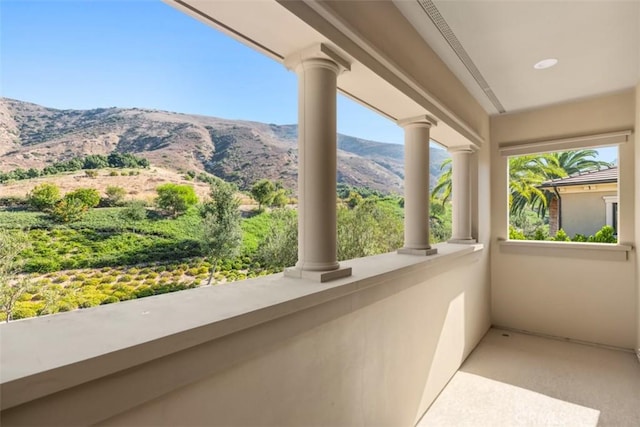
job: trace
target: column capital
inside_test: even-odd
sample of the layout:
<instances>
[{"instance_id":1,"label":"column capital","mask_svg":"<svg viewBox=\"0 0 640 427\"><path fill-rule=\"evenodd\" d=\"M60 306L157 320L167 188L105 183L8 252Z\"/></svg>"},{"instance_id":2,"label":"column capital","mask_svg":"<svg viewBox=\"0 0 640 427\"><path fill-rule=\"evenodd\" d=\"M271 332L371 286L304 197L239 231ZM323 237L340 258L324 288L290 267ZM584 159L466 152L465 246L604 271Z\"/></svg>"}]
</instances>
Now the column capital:
<instances>
[{"instance_id":1,"label":"column capital","mask_svg":"<svg viewBox=\"0 0 640 427\"><path fill-rule=\"evenodd\" d=\"M463 144L465 145L460 145L449 147L447 147L447 151L450 153L472 153L476 151L477 151L476 147L470 144Z\"/></svg>"},{"instance_id":2,"label":"column capital","mask_svg":"<svg viewBox=\"0 0 640 427\"><path fill-rule=\"evenodd\" d=\"M340 74L345 71L349 71L351 66L350 62L325 43L316 43L312 45L297 51L288 55L284 58L284 64L286 68L292 71L298 71L299 66L304 63L320 66L327 66L330 68L334 68L336 73Z\"/></svg>"},{"instance_id":3,"label":"column capital","mask_svg":"<svg viewBox=\"0 0 640 427\"><path fill-rule=\"evenodd\" d=\"M427 127L429 128L433 126L437 126L437 120L431 116L427 115L421 115L397 120L398 125L403 128L416 126Z\"/></svg>"}]
</instances>

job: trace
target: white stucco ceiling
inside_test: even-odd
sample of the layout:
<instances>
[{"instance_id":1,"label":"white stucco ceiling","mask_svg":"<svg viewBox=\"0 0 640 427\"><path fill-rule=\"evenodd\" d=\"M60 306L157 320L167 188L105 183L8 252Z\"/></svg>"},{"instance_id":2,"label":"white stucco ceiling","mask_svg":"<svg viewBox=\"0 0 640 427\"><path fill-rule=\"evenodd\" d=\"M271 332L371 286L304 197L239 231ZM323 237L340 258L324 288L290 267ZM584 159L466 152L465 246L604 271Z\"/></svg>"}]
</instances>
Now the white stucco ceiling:
<instances>
[{"instance_id":1,"label":"white stucco ceiling","mask_svg":"<svg viewBox=\"0 0 640 427\"><path fill-rule=\"evenodd\" d=\"M635 86L639 76L640 36L640 2L607 0L595 1L539 1L435 0L434 4L507 112L532 108L621 90ZM416 0L394 0L397 7L487 111L493 114L499 113ZM555 67L544 70L534 70L533 64L545 58L556 58L560 61Z\"/></svg>"}]
</instances>

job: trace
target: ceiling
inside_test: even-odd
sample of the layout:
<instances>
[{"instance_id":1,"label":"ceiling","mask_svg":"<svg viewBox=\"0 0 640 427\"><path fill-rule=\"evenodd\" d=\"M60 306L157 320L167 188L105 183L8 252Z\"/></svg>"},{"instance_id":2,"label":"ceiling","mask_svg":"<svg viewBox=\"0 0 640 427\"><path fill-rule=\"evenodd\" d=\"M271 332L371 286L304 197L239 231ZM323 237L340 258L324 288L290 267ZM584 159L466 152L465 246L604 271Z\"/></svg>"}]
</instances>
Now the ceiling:
<instances>
[{"instance_id":1,"label":"ceiling","mask_svg":"<svg viewBox=\"0 0 640 427\"><path fill-rule=\"evenodd\" d=\"M613 92L633 87L637 84L639 76L640 36L640 2L607 0L595 1L509 1L463 0L453 1L431 0L393 0L397 7L420 34L481 104L491 114L516 111ZM441 33L425 10L435 7L445 22L444 27L448 26L471 62L465 65L460 58ZM538 71L533 68L534 63L547 58L557 58L560 62L554 67ZM469 70L468 64L479 72L475 78ZM496 95L493 103L487 93Z\"/></svg>"}]
</instances>

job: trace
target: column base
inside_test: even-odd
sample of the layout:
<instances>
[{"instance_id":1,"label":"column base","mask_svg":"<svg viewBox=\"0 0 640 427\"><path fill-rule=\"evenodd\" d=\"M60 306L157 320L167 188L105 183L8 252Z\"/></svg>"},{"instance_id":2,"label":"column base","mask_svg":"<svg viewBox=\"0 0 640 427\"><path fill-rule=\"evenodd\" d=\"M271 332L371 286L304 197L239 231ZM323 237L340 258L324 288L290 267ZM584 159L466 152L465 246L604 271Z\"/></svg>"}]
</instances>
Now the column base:
<instances>
[{"instance_id":1,"label":"column base","mask_svg":"<svg viewBox=\"0 0 640 427\"><path fill-rule=\"evenodd\" d=\"M422 256L428 256L437 254L437 248L421 249L405 248L401 248L397 250L398 255L399 254L415 255Z\"/></svg>"},{"instance_id":2,"label":"column base","mask_svg":"<svg viewBox=\"0 0 640 427\"><path fill-rule=\"evenodd\" d=\"M456 244L475 244L477 243L476 239L451 239L447 241L447 243Z\"/></svg>"},{"instance_id":3,"label":"column base","mask_svg":"<svg viewBox=\"0 0 640 427\"><path fill-rule=\"evenodd\" d=\"M317 271L303 270L296 267L291 267L284 270L284 276L286 277L306 279L322 283L350 276L352 275L352 267L340 267L336 270L324 271Z\"/></svg>"}]
</instances>

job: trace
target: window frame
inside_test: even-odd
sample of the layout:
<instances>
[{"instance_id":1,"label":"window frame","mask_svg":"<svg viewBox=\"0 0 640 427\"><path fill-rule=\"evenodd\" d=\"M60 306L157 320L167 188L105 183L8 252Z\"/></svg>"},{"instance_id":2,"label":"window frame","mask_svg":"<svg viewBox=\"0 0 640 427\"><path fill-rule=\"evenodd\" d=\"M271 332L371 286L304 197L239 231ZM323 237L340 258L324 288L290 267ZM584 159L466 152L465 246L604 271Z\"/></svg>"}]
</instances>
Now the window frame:
<instances>
[{"instance_id":1,"label":"window frame","mask_svg":"<svg viewBox=\"0 0 640 427\"><path fill-rule=\"evenodd\" d=\"M593 134L564 138L530 141L524 141L501 143L498 147L498 153L506 161L506 165L504 178L506 182L507 194L509 186L509 170L508 159L511 157L582 149L612 147L617 147L620 156L622 146L630 141L633 132L629 129L611 132L598 134ZM508 232L506 239L498 239L502 245L517 242L518 247L533 243L537 247L551 244L569 247L576 247L587 250L586 246L595 245L596 250L603 246L616 247L627 252L632 249L629 245L621 245L618 230L620 223L620 201L621 197L620 188L622 174L622 162L618 161L618 188L616 197L617 201L616 234L618 242L605 244L599 243L561 242L550 241L516 240L508 239ZM507 197L507 205L504 210L508 230L510 222L508 204L509 197Z\"/></svg>"}]
</instances>

